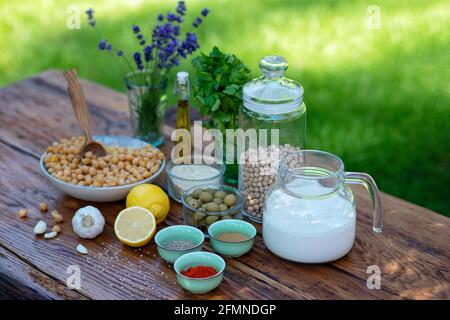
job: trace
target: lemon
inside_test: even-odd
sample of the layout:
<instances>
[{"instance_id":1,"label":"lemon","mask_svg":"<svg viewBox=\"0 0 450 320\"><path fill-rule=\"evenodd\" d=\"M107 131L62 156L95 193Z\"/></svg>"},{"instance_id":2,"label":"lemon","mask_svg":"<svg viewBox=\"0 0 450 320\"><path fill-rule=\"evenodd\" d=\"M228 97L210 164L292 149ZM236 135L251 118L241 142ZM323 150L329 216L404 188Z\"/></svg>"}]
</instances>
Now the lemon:
<instances>
[{"instance_id":1,"label":"lemon","mask_svg":"<svg viewBox=\"0 0 450 320\"><path fill-rule=\"evenodd\" d=\"M155 185L151 184L142 184L133 188L128 194L126 200L126 207L139 206L145 208L151 212L154 216L157 224L161 223L166 217L169 211L170 207L170 202L168 197L166 193L159 187Z\"/></svg>"},{"instance_id":2,"label":"lemon","mask_svg":"<svg viewBox=\"0 0 450 320\"><path fill-rule=\"evenodd\" d=\"M119 213L115 221L114 226L115 234L122 243L132 247L139 247L148 243L152 238L156 230L156 223L155 218L151 212L145 208L134 206L136 207L130 207L123 210Z\"/></svg>"}]
</instances>

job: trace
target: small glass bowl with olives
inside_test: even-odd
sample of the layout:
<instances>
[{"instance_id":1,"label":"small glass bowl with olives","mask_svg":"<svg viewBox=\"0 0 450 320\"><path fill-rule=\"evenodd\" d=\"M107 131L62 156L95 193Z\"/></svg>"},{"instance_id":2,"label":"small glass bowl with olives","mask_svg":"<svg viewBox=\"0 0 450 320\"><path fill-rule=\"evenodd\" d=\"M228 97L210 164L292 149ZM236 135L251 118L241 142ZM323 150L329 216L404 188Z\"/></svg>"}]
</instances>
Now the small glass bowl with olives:
<instances>
[{"instance_id":1,"label":"small glass bowl with olives","mask_svg":"<svg viewBox=\"0 0 450 320\"><path fill-rule=\"evenodd\" d=\"M184 192L182 197L184 220L185 224L199 228L201 230L207 235L208 227L213 223L220 220L233 219L241 219L242 217L241 213L243 204L243 196L241 192L235 188L220 184L206 184L193 187Z\"/></svg>"}]
</instances>

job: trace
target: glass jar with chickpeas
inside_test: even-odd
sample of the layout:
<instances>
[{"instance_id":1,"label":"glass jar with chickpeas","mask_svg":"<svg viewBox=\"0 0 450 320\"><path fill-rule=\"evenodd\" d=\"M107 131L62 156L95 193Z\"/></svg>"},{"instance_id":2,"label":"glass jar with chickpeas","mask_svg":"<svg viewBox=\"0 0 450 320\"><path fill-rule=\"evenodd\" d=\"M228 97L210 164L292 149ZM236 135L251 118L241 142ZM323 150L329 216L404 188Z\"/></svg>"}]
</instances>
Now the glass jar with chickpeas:
<instances>
[{"instance_id":1,"label":"glass jar with chickpeas","mask_svg":"<svg viewBox=\"0 0 450 320\"><path fill-rule=\"evenodd\" d=\"M280 159L288 153L304 149L306 137L306 107L303 101L303 88L298 82L285 78L284 73L288 67L288 62L281 56L267 56L261 60L259 66L264 75L245 84L243 88L243 103L240 108L239 125L247 133L253 130L256 141L246 144L244 150L239 156L239 188L243 193L245 201L243 210L243 214L252 220L258 222L262 222L264 203L266 194L276 180Z\"/></svg>"},{"instance_id":2,"label":"glass jar with chickpeas","mask_svg":"<svg viewBox=\"0 0 450 320\"><path fill-rule=\"evenodd\" d=\"M98 187L112 187L130 184L143 180L150 177L158 171L164 160L164 156L162 152L150 145L145 146L141 148L128 148L117 146L105 146L107 153L104 157L98 157L91 152L87 152L83 158L81 156L81 149L84 143L84 137L73 137L68 139L62 139L48 147L43 160L46 170L54 177L65 182L81 186Z\"/></svg>"}]
</instances>

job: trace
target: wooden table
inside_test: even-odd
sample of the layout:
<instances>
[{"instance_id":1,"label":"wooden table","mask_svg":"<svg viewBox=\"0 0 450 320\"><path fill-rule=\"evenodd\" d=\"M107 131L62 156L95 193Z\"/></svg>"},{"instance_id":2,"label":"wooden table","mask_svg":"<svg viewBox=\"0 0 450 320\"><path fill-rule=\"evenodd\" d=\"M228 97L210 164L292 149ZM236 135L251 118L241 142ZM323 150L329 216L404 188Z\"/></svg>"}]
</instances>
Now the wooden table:
<instances>
[{"instance_id":1,"label":"wooden table","mask_svg":"<svg viewBox=\"0 0 450 320\"><path fill-rule=\"evenodd\" d=\"M61 138L81 133L76 123L66 91L66 82L59 71L48 71L0 90L0 298L69 299L309 299L430 299L450 297L450 219L387 194L382 195L385 212L385 231L377 236L371 230L371 211L368 195L358 188L354 189L358 207L358 219L355 245L347 256L333 263L318 265L297 264L276 257L264 247L260 230L253 249L249 254L237 259L226 259L227 267L224 280L219 288L206 295L191 295L176 285L174 270L157 255L154 242L140 249L133 249L120 244L114 235L113 224L117 213L124 208L124 201L96 205L104 214L107 223L103 234L94 240L81 240L73 233L70 220L76 210L87 203L70 197L56 190L39 170L39 158L47 145ZM83 81L96 134L130 135L126 96L88 81ZM56 239L46 240L33 234L33 225L41 219L51 222L50 214L39 213L38 205L42 200L64 215L63 232ZM366 271L369 265L378 265L381 270L381 289L368 289L366 282L369 275ZM70 274L66 271L71 264L79 266L81 273L81 288L72 290L65 285ZM182 224L181 206L172 201L170 214L164 225ZM90 250L89 256L82 256L74 250L79 242ZM20 208L29 208L29 217L24 220L18 219L17 212ZM168 154L170 142L162 148ZM165 133L170 134L170 127L166 126Z\"/></svg>"}]
</instances>

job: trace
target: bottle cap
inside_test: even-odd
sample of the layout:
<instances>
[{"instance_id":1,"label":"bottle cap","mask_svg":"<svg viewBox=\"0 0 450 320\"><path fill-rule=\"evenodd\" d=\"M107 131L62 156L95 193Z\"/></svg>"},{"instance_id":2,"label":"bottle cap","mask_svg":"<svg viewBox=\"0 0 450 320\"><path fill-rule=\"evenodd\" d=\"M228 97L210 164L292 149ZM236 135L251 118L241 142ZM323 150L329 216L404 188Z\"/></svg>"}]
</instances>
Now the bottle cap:
<instances>
[{"instance_id":1,"label":"bottle cap","mask_svg":"<svg viewBox=\"0 0 450 320\"><path fill-rule=\"evenodd\" d=\"M187 81L189 76L188 72L184 71L179 71L181 72L177 72L177 82L179 82L181 84L185 84Z\"/></svg>"}]
</instances>

